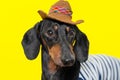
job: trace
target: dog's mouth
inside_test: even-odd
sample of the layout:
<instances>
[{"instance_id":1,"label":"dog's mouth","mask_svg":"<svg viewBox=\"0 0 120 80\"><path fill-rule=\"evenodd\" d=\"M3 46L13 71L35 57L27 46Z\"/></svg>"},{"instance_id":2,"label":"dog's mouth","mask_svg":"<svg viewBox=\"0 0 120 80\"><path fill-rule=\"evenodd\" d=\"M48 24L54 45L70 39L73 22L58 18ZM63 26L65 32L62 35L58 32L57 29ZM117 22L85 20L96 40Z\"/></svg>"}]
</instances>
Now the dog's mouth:
<instances>
[{"instance_id":1,"label":"dog's mouth","mask_svg":"<svg viewBox=\"0 0 120 80\"><path fill-rule=\"evenodd\" d=\"M50 55L52 60L55 64L56 65L60 67L69 67L74 65L75 61L75 56L73 54L72 56L68 58L66 57L62 58L60 54L62 53L58 52L57 55ZM52 54L51 52L50 54Z\"/></svg>"},{"instance_id":2,"label":"dog's mouth","mask_svg":"<svg viewBox=\"0 0 120 80\"><path fill-rule=\"evenodd\" d=\"M75 62L75 53L73 51L72 47L68 48L65 48L68 46L62 46L58 44L55 45L51 47L48 47L49 54L52 60L55 64L56 65L62 67L68 67L72 66Z\"/></svg>"},{"instance_id":3,"label":"dog's mouth","mask_svg":"<svg viewBox=\"0 0 120 80\"><path fill-rule=\"evenodd\" d=\"M71 67L74 63L74 62L67 64L62 63L62 61L59 62L52 60L52 57L49 61L48 68L50 74L54 74L59 70L62 68L68 67L67 68Z\"/></svg>"}]
</instances>

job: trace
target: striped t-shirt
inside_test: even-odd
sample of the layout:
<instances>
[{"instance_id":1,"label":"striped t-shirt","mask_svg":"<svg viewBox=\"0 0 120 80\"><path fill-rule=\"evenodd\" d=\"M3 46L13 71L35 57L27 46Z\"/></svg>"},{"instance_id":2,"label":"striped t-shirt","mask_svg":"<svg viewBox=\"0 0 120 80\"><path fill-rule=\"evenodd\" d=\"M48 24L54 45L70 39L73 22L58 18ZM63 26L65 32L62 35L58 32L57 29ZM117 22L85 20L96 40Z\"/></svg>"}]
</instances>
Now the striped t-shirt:
<instances>
[{"instance_id":1,"label":"striped t-shirt","mask_svg":"<svg viewBox=\"0 0 120 80\"><path fill-rule=\"evenodd\" d=\"M88 59L85 63L81 63L81 67L79 75L79 79L77 80L120 80L120 59L114 58L109 56L101 55L90 55Z\"/></svg>"}]
</instances>

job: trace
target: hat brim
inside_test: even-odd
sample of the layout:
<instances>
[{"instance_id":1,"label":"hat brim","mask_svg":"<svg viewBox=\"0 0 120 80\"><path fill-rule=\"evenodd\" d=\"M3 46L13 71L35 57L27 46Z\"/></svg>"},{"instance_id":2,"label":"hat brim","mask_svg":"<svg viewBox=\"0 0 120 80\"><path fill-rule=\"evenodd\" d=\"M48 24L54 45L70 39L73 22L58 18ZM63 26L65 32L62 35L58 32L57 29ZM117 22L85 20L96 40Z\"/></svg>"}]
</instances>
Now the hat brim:
<instances>
[{"instance_id":1,"label":"hat brim","mask_svg":"<svg viewBox=\"0 0 120 80\"><path fill-rule=\"evenodd\" d=\"M47 15L46 13L40 10L38 12L42 19L48 18L56 20L62 22L74 25L79 24L85 22L83 20L79 20L75 22L71 21L71 17L70 16L59 13L51 13Z\"/></svg>"}]
</instances>

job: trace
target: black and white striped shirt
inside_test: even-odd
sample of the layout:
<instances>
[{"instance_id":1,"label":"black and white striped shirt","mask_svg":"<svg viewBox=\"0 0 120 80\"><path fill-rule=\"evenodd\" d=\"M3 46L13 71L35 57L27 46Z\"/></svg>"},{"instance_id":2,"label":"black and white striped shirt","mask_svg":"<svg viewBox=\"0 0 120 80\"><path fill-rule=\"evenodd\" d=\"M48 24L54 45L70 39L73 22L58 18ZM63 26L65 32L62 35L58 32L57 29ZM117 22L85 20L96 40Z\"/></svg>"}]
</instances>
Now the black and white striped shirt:
<instances>
[{"instance_id":1,"label":"black and white striped shirt","mask_svg":"<svg viewBox=\"0 0 120 80\"><path fill-rule=\"evenodd\" d=\"M101 55L90 55L88 60L84 63L81 63L81 67L79 75L79 79L77 80L120 80L120 59L114 58L109 56Z\"/></svg>"}]
</instances>

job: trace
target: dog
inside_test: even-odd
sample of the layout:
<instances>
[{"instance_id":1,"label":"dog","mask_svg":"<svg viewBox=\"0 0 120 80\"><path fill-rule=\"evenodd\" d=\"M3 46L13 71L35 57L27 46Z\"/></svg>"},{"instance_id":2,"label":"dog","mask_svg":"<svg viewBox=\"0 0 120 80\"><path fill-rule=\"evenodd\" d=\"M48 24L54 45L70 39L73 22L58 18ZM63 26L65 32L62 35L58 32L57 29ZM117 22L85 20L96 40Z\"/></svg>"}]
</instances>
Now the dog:
<instances>
[{"instance_id":1,"label":"dog","mask_svg":"<svg viewBox=\"0 0 120 80\"><path fill-rule=\"evenodd\" d=\"M22 44L26 57L31 60L36 58L38 56L40 49L40 45L42 45L41 54L42 52L42 80L78 80L80 67L80 63L81 63L85 62L88 58L89 45L89 41L86 35L86 34L79 30L77 26L75 25L69 24L55 20L47 18L35 24L35 26L28 30L25 34L22 41Z\"/></svg>"}]
</instances>

